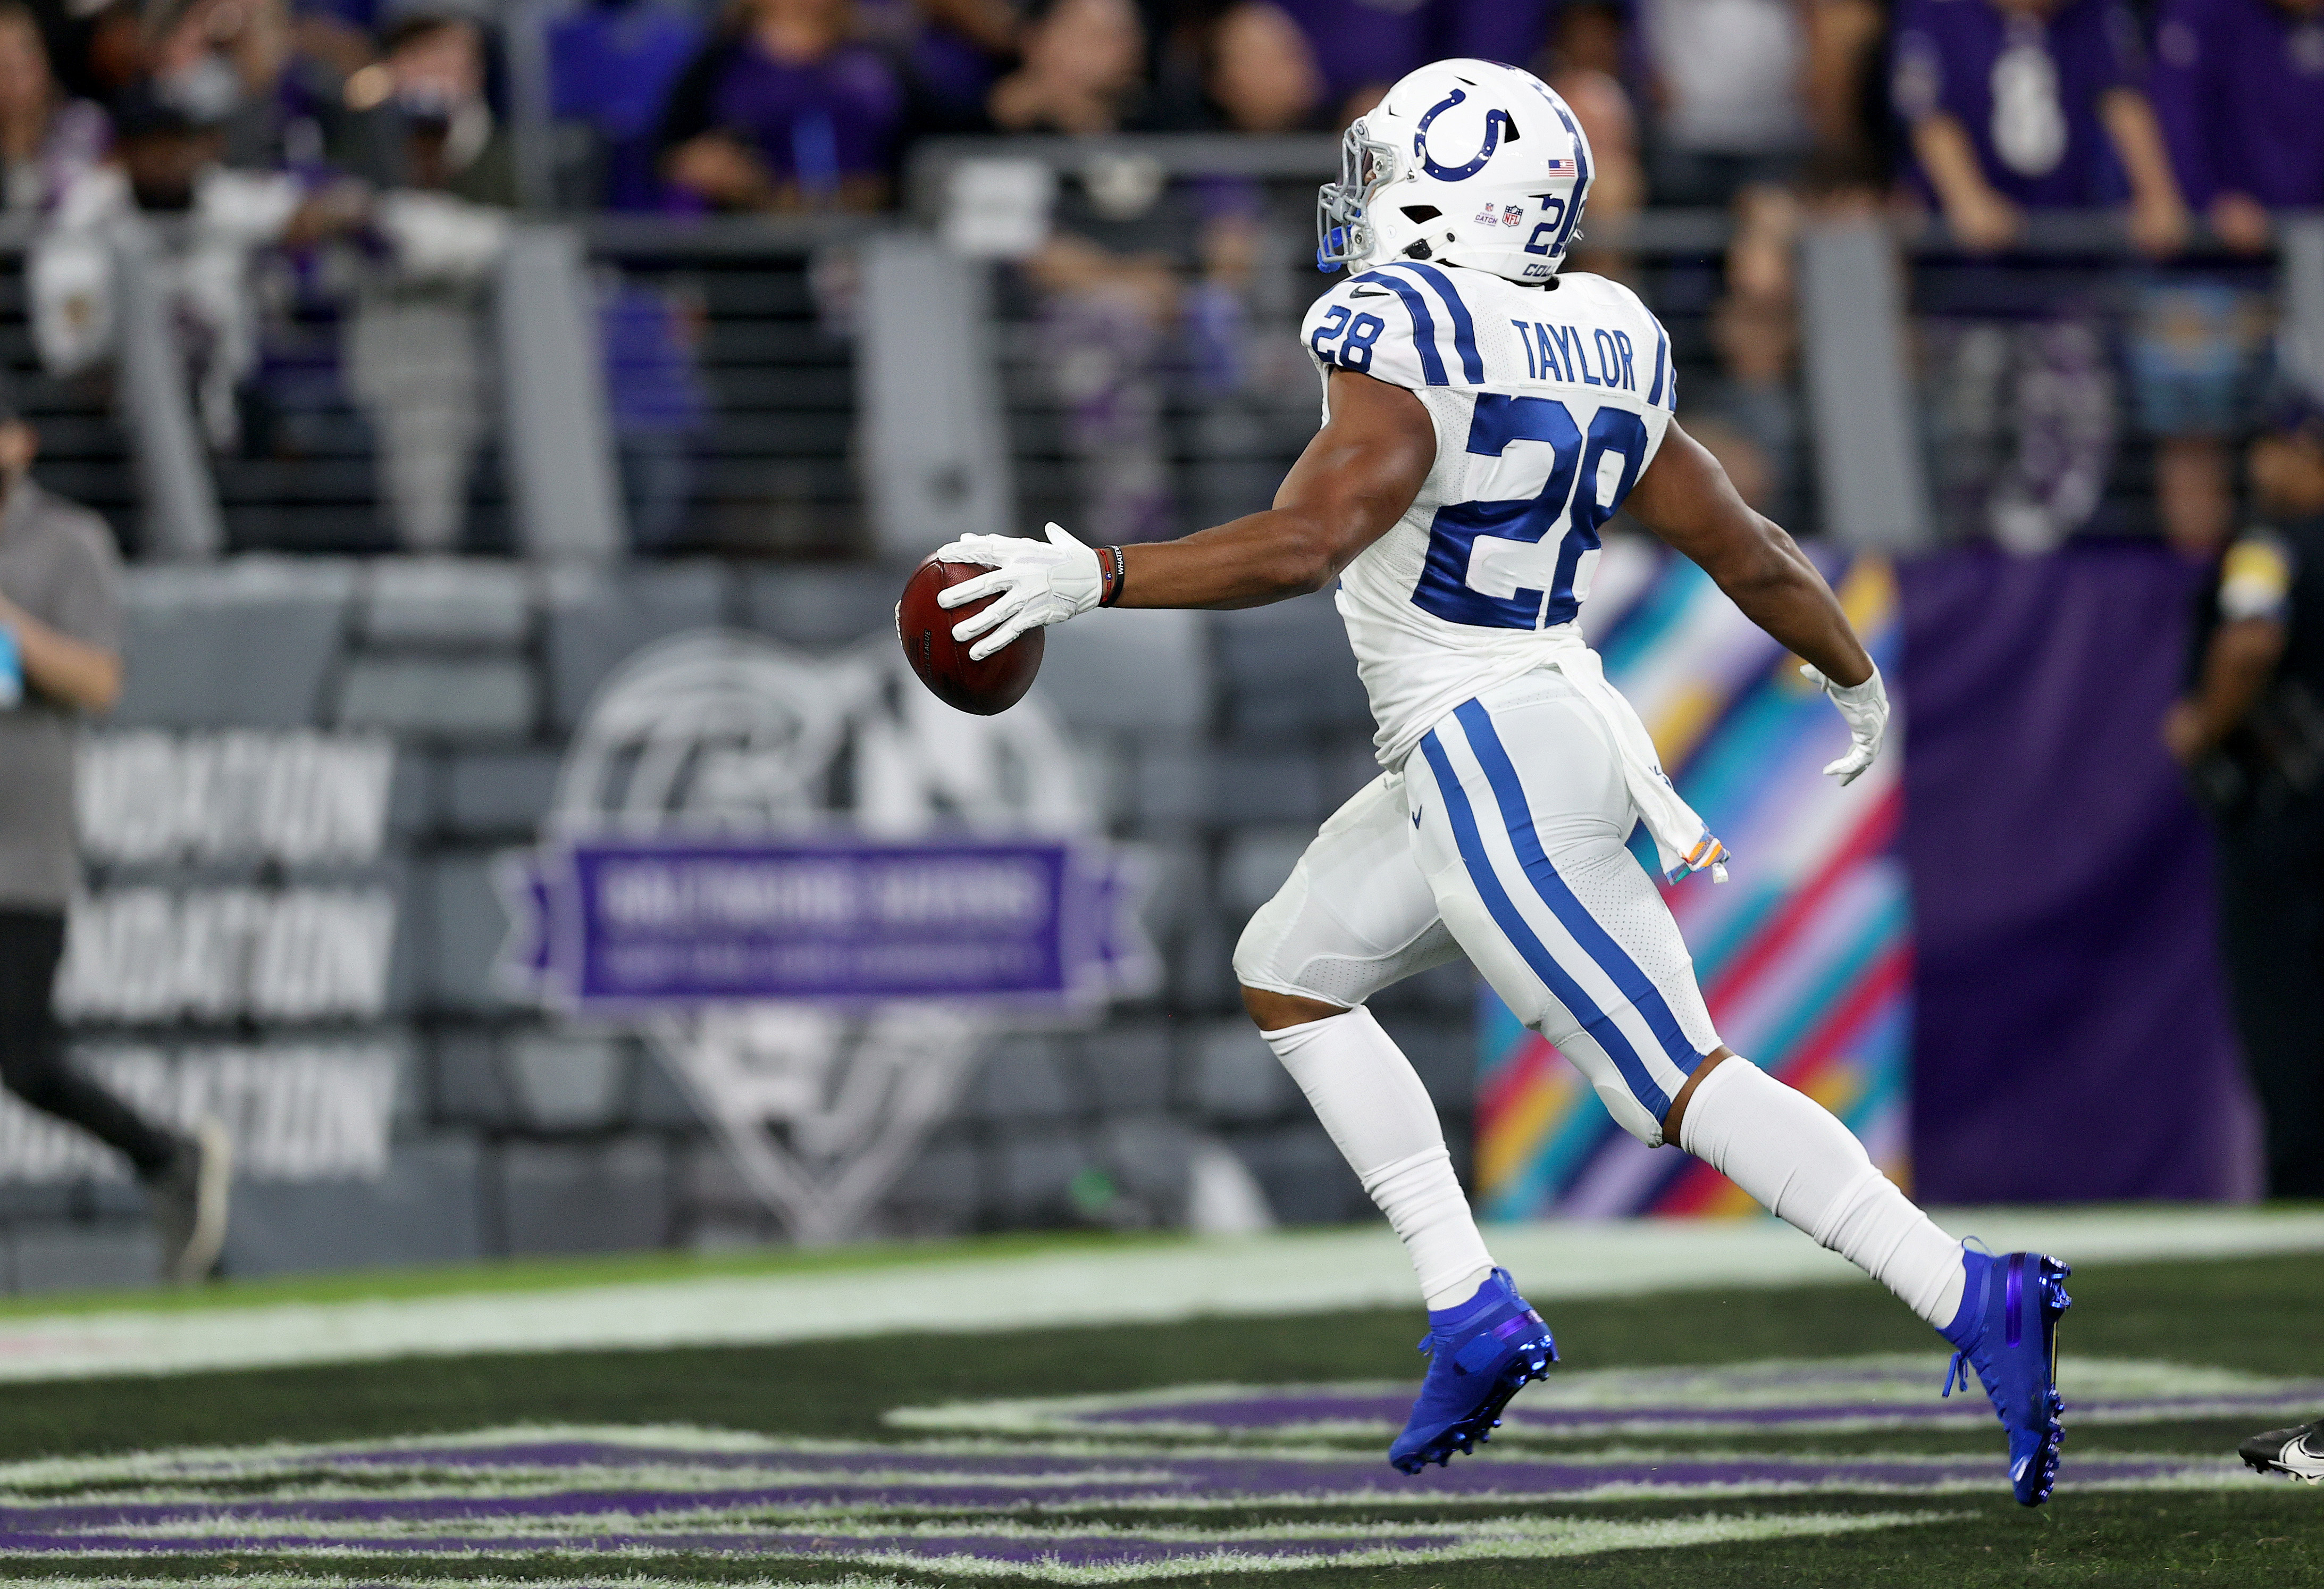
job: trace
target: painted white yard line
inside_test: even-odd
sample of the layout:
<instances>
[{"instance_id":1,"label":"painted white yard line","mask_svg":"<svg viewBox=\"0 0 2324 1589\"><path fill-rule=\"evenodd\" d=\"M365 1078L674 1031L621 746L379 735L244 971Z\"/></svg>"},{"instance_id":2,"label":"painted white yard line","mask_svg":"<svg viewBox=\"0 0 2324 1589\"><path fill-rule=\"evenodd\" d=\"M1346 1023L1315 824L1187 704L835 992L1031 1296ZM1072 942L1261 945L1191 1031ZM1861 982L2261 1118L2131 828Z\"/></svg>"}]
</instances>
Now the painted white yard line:
<instances>
[{"instance_id":1,"label":"painted white yard line","mask_svg":"<svg viewBox=\"0 0 2324 1589\"><path fill-rule=\"evenodd\" d=\"M1110 1584L1240 1574L1558 1558L1609 1552L1815 1538L1959 1520L1962 1512L1895 1510L1841 1513L1718 1514L1637 1521L1581 1517L1492 1519L1435 1529L1425 1525L1395 1531L1413 1542L1343 1550L1319 1550L1298 1536L1263 1527L1234 1531L1222 1548L1147 1557L1137 1534L1123 1530L1119 1551L1109 1559L1102 1541L1082 1560L1011 1552L944 1551L940 1536L925 1551L823 1538L809 1547L767 1550L762 1529L716 1529L725 1541L714 1554L784 1555L940 1575L949 1579L1022 1578L1059 1584ZM609 1564L665 1557L686 1547L679 1542L519 1539L506 1544L480 1534L451 1559L472 1560L517 1555ZM359 1538L327 1544L267 1541L255 1547L265 1555L318 1561L397 1553L402 1540ZM93 1548L15 1552L16 1558L85 1562L140 1555L135 1546L110 1543ZM344 1578L305 1579L287 1574L264 1578L207 1577L176 1582L202 1584L337 1584ZM625 1574L618 1582L629 1589L686 1582ZM963 1543L973 1543L972 1531L957 1530Z\"/></svg>"},{"instance_id":2,"label":"painted white yard line","mask_svg":"<svg viewBox=\"0 0 2324 1589\"><path fill-rule=\"evenodd\" d=\"M1338 1230L1218 1241L986 1256L945 1254L921 1264L361 1300L61 1314L0 1320L0 1381L28 1381L480 1353L790 1342L907 1331L961 1333L1041 1326L1166 1322L1205 1316L1246 1316L1416 1304L1402 1251L1386 1231ZM1649 1221L1512 1225L1492 1229L1489 1241L1536 1302L1680 1289L1860 1281L1854 1268L1771 1220L1744 1222ZM1946 1218L1949 1228L1981 1235L1997 1251L2034 1243L2077 1263L2324 1251L2324 1213L2167 1209L2152 1212L1989 1211Z\"/></svg>"},{"instance_id":3,"label":"painted white yard line","mask_svg":"<svg viewBox=\"0 0 2324 1589\"><path fill-rule=\"evenodd\" d=\"M1956 1521L1969 1513L1924 1510L1838 1513L1795 1512L1623 1521L1599 1519L1512 1520L1468 1525L1455 1538L1433 1545L1384 1547L1337 1552L1268 1548L1264 1534L1245 1537L1243 1546L1145 1560L1127 1549L1121 1558L1081 1561L841 1547L786 1553L820 1562L852 1562L962 1579L1011 1578L1068 1585L1100 1585L1210 1577L1220 1575L1434 1565L1462 1561L1525 1561L1628 1551L1816 1538ZM676 1547L650 1544L606 1547L591 1540L542 1547L529 1540L513 1550L494 1550L487 1541L446 1559L468 1561L519 1554L604 1565L666 1559ZM359 1582L337 1575L309 1576L290 1573L247 1575L236 1573L164 1580L109 1579L120 1584L235 1585L236 1589L332 1589ZM318 1561L381 1555L378 1546L349 1545L270 1547L265 1554ZM625 1572L616 1582L627 1589L678 1589L705 1581ZM83 1562L126 1558L139 1552L114 1547L37 1553L44 1559ZM877 1583L906 1589L899 1580L853 1574L821 1581L815 1589ZM809 1589L807 1583L760 1577L737 1589ZM486 1586L541 1580L461 1579ZM3 1579L4 1584L58 1581Z\"/></svg>"},{"instance_id":4,"label":"painted white yard line","mask_svg":"<svg viewBox=\"0 0 2324 1589\"><path fill-rule=\"evenodd\" d=\"M381 1582L374 1572L354 1577L340 1575L285 1571L249 1573L235 1563L224 1573L164 1577L113 1576L103 1580L107 1589L373 1589ZM725 1589L927 1589L925 1580L860 1574L803 1579L765 1577L724 1581ZM539 1589L544 1580L539 1576L465 1576L415 1579L411 1582L456 1584L459 1589ZM613 1581L623 1589L698 1589L707 1580L627 1574ZM74 1581L53 1574L36 1577L0 1576L0 1589L57 1589ZM140 1553L115 1550L107 1556L126 1560ZM87 1561L91 1553L79 1553L69 1559Z\"/></svg>"}]
</instances>

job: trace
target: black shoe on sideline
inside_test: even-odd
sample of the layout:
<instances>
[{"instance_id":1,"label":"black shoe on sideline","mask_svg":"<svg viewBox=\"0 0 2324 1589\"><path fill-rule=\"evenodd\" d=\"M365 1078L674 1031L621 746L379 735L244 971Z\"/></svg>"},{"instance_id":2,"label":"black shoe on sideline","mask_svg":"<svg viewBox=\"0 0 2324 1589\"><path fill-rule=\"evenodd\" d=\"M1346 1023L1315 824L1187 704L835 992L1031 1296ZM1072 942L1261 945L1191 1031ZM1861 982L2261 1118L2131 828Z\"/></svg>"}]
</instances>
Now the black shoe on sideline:
<instances>
[{"instance_id":1,"label":"black shoe on sideline","mask_svg":"<svg viewBox=\"0 0 2324 1589\"><path fill-rule=\"evenodd\" d=\"M232 1143L222 1123L214 1117L203 1118L167 1166L145 1182L150 1209L161 1243L161 1280L169 1285L186 1285L209 1278L217 1264L226 1232L232 1168Z\"/></svg>"},{"instance_id":2,"label":"black shoe on sideline","mask_svg":"<svg viewBox=\"0 0 2324 1589\"><path fill-rule=\"evenodd\" d=\"M2237 1449L2246 1464L2262 1473L2277 1473L2310 1483L2324 1482L2324 1418L2301 1426L2262 1433L2244 1441Z\"/></svg>"}]
</instances>

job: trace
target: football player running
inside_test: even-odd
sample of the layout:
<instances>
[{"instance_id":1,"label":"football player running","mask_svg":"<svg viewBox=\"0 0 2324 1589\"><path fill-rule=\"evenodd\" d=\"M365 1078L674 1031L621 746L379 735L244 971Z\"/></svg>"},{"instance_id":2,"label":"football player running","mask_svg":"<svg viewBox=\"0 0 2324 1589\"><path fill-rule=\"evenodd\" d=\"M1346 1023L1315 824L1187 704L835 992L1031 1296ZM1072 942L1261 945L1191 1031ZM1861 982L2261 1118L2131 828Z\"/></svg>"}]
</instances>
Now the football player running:
<instances>
[{"instance_id":1,"label":"football player running","mask_svg":"<svg viewBox=\"0 0 2324 1589\"><path fill-rule=\"evenodd\" d=\"M1591 152L1567 105L1529 72L1457 59L1410 73L1345 134L1341 180L1321 189L1318 265L1351 273L1310 309L1301 334L1324 380L1323 423L1268 509L1172 542L1089 549L1052 523L1046 540L968 536L938 554L991 568L942 593L945 607L1000 597L954 630L977 657L1100 605L1237 609L1338 587L1338 600L1376 721L1380 775L1328 819L1279 893L1250 920L1233 957L1247 1009L1407 1249L1430 1312L1429 1372L1389 1460L1409 1474L1485 1440L1508 1398L1556 1358L1551 1332L1488 1255L1417 1074L1365 1007L1371 993L1465 953L1511 1009L1582 1070L1618 1123L1650 1147L1673 1141L1711 1164L1778 1215L1877 1278L1956 1348L1944 1393L1973 1366L2006 1427L2015 1496L2034 1506L2050 1495L2063 1434L2053 1361L2067 1266L2040 1253L1973 1251L1936 1226L1877 1170L1855 1136L1825 1109L1721 1045L1672 915L1625 840L1643 822L1668 879L1723 866L1724 850L1665 777L1645 728L1577 630L1606 522L1619 507L1695 562L1831 696L1850 737L1828 773L1852 781L1879 753L1889 709L1880 675L1825 581L1784 531L1744 504L1716 460L1674 422L1675 380L1665 331L1628 287L1591 274L1560 274L1589 193Z\"/></svg>"}]
</instances>

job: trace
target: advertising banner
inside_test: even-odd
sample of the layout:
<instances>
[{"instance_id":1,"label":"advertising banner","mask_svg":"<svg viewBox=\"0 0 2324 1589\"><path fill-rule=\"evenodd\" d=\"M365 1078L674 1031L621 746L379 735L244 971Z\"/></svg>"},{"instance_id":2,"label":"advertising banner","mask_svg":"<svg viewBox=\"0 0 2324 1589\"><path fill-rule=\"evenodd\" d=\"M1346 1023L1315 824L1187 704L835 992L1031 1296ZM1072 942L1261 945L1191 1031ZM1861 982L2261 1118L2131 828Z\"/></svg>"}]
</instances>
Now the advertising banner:
<instances>
[{"instance_id":1,"label":"advertising banner","mask_svg":"<svg viewBox=\"0 0 2324 1589\"><path fill-rule=\"evenodd\" d=\"M399 1071L410 1045L391 1023L391 974L400 908L383 866L395 748L385 735L305 729L127 729L88 731L79 740L76 816L90 885L74 901L54 1000L77 1062L145 1117L181 1130L213 1116L229 1130L243 1178L277 1183L377 1178L388 1167ZM126 1162L86 1133L0 1093L0 1184L127 1179Z\"/></svg>"},{"instance_id":2,"label":"advertising banner","mask_svg":"<svg viewBox=\"0 0 2324 1589\"><path fill-rule=\"evenodd\" d=\"M851 1236L955 1101L986 1041L1012 1026L1093 1016L1108 999L1151 991L1158 972L1138 920L1139 854L1099 836L1076 753L1037 693L999 717L969 717L938 703L913 679L890 633L818 658L747 633L708 631L680 634L634 655L606 681L566 753L556 806L538 847L502 856L496 877L512 924L499 969L502 985L567 1022L634 1029L653 1043L759 1200L802 1242Z\"/></svg>"},{"instance_id":3,"label":"advertising banner","mask_svg":"<svg viewBox=\"0 0 2324 1589\"><path fill-rule=\"evenodd\" d=\"M1104 845L1059 839L979 839L964 836L923 841L586 837L558 840L512 862L502 882L522 920L518 975L542 1002L578 1015L609 1015L732 1001L798 1001L854 1007L911 1000L1045 1008L1088 1008L1108 996L1126 947L1120 916L1128 896L1122 855Z\"/></svg>"},{"instance_id":4,"label":"advertising banner","mask_svg":"<svg viewBox=\"0 0 2324 1589\"><path fill-rule=\"evenodd\" d=\"M1904 790L1912 816L1902 839L1915 915L1914 1155L1919 1193L1938 1202L2255 1198L2263 1184L2260 1127L2227 1012L2209 831L2162 744L2158 725L2187 679L2187 630L2206 570L2162 544L2076 544L2043 559L1968 547L1914 559L1901 569L1904 665L1891 679L1911 701L1914 736ZM2054 1122L2036 1151L1996 1150L2027 1122Z\"/></svg>"},{"instance_id":5,"label":"advertising banner","mask_svg":"<svg viewBox=\"0 0 2324 1589\"><path fill-rule=\"evenodd\" d=\"M1887 750L1868 772L1844 790L1821 771L1846 744L1845 728L1822 695L1798 676L1796 661L1754 626L1686 559L1633 540L1609 544L1584 619L1609 677L1638 708L1678 789L1732 852L1727 885L1698 874L1665 890L1721 1038L1731 1049L1830 1107L1865 1141L1877 1165L1906 1186L1912 951L1904 873L1895 849L1902 807L1903 723L1893 724ZM1649 1150L1614 1124L1578 1071L1484 992L1475 1174L1486 1216L1751 1214L1757 1206L1706 1165L1678 1152ZM1900 630L1895 580L1885 560L1820 553L1825 572L1884 671L1894 679Z\"/></svg>"}]
</instances>

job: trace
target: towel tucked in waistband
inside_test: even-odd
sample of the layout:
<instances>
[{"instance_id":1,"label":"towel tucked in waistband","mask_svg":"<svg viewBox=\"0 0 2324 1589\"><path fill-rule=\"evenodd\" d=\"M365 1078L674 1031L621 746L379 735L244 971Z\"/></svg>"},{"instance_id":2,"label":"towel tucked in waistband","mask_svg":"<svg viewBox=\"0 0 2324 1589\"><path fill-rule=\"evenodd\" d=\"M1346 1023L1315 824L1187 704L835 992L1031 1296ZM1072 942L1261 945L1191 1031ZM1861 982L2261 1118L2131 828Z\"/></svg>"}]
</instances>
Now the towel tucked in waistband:
<instances>
[{"instance_id":1,"label":"towel tucked in waistband","mask_svg":"<svg viewBox=\"0 0 2324 1589\"><path fill-rule=\"evenodd\" d=\"M1728 853L1701 818L1678 793L1662 768L1653 742L1636 709L1604 677L1601 660L1577 634L1569 645L1558 645L1544 665L1556 669L1600 717L1618 750L1628 790L1655 843L1664 877L1673 883L1694 871L1709 869L1716 882L1725 882Z\"/></svg>"}]
</instances>

